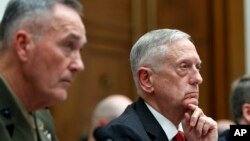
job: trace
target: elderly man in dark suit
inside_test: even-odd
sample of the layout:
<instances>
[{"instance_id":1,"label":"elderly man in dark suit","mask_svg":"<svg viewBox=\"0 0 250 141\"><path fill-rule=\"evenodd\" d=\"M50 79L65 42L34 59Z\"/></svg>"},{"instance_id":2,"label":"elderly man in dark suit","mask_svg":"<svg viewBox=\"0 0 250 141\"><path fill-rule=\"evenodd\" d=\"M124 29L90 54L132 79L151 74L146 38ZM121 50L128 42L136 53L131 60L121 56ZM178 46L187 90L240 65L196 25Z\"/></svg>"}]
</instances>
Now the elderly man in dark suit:
<instances>
[{"instance_id":1,"label":"elderly man in dark suit","mask_svg":"<svg viewBox=\"0 0 250 141\"><path fill-rule=\"evenodd\" d=\"M98 128L95 132L95 136L98 141L106 141L110 140L121 141L182 141L186 139L190 141L217 141L218 136L217 129L217 125L215 121L205 115L198 105L199 90L199 86L202 82L202 78L199 71L201 67L201 61L194 45L191 41L189 35L179 30L171 29L159 29L147 33L138 40L132 48L130 56L131 66L133 76L139 96L139 99L126 109L122 115L103 128ZM182 126L182 120L184 125Z\"/></svg>"}]
</instances>

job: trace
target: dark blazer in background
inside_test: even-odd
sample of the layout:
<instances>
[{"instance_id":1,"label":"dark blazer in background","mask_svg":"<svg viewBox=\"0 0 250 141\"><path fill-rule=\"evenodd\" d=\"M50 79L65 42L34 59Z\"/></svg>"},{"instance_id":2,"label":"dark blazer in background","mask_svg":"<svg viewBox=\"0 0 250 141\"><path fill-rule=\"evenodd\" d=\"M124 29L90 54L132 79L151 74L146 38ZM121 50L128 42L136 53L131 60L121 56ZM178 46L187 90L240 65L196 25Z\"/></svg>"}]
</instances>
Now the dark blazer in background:
<instances>
[{"instance_id":1,"label":"dark blazer in background","mask_svg":"<svg viewBox=\"0 0 250 141\"><path fill-rule=\"evenodd\" d=\"M35 112L31 116L34 121L34 125L36 126L36 130L34 130L32 125L28 122L28 117L26 117L24 113L18 104L15 100L11 91L0 76L0 141L55 141L58 139L55 135L55 129L52 117L48 109L42 109ZM37 140L35 140L34 135L37 136Z\"/></svg>"},{"instance_id":2,"label":"dark blazer in background","mask_svg":"<svg viewBox=\"0 0 250 141\"><path fill-rule=\"evenodd\" d=\"M230 129L226 130L220 134L219 133L218 141L229 141L230 139L229 140L230 136L229 131L231 130L228 130Z\"/></svg>"},{"instance_id":3,"label":"dark blazer in background","mask_svg":"<svg viewBox=\"0 0 250 141\"><path fill-rule=\"evenodd\" d=\"M112 121L106 126L95 130L94 135L97 140L98 141L168 141L168 139L164 131L161 127L144 102L140 97L138 100L131 105L129 105L121 116Z\"/></svg>"}]
</instances>

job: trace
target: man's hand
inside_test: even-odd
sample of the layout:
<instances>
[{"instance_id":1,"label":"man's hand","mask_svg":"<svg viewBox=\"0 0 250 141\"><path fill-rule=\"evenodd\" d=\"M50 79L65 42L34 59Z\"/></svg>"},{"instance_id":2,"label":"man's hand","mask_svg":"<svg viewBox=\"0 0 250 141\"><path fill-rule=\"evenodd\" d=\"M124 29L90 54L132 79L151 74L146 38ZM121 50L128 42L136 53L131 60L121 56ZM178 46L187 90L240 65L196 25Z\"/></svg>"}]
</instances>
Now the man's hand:
<instances>
[{"instance_id":1,"label":"man's hand","mask_svg":"<svg viewBox=\"0 0 250 141\"><path fill-rule=\"evenodd\" d=\"M211 118L206 116L203 112L198 106L191 104L189 104L188 107L190 111L185 113L184 126L184 130L186 138L190 141L217 141L218 137L217 128L217 123Z\"/></svg>"}]
</instances>

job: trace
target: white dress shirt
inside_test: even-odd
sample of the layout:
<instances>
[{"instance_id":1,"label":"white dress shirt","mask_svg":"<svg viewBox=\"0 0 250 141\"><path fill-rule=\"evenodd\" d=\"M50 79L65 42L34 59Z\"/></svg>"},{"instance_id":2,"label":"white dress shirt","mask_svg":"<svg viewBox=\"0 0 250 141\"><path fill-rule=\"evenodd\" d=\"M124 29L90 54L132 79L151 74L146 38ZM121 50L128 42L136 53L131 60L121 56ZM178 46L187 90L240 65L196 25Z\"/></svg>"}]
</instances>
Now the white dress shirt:
<instances>
[{"instance_id":1,"label":"white dress shirt","mask_svg":"<svg viewBox=\"0 0 250 141\"><path fill-rule=\"evenodd\" d=\"M178 129L177 129L173 123L161 114L148 104L145 102L146 105L149 109L160 125L163 129L167 137L170 141L172 141L175 136L176 135L178 131L183 131L183 128L181 123L179 124Z\"/></svg>"}]
</instances>

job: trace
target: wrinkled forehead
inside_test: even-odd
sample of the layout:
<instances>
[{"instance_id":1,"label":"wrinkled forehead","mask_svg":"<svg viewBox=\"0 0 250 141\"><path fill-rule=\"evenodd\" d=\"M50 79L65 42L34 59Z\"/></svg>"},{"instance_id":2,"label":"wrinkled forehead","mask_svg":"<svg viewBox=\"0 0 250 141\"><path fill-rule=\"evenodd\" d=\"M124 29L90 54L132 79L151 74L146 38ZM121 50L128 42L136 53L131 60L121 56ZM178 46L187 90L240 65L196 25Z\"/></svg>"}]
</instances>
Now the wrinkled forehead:
<instances>
[{"instance_id":1,"label":"wrinkled forehead","mask_svg":"<svg viewBox=\"0 0 250 141\"><path fill-rule=\"evenodd\" d=\"M169 56L184 57L194 58L198 61L200 61L200 58L196 49L196 48L192 42L188 39L181 39L177 40L173 42L169 45L168 46L168 54Z\"/></svg>"}]
</instances>

